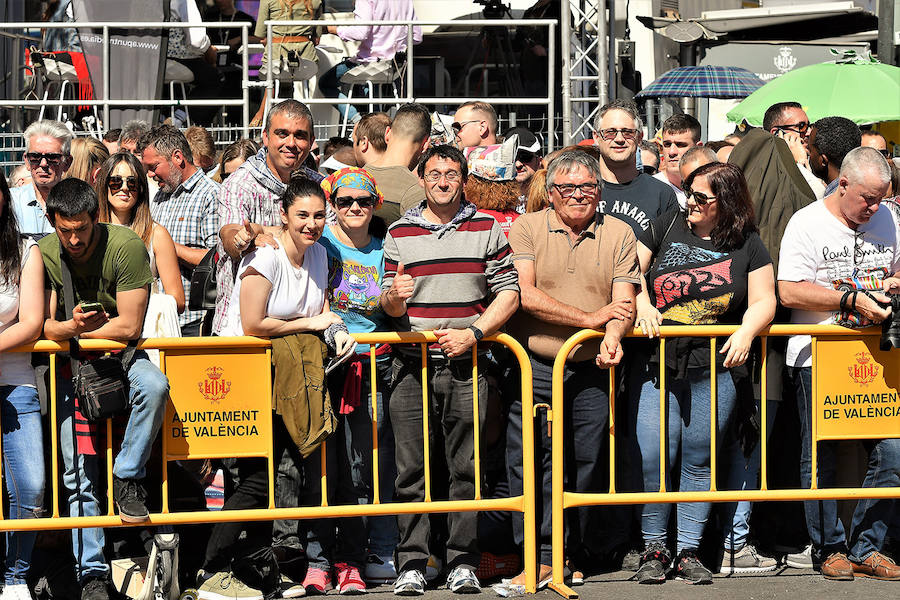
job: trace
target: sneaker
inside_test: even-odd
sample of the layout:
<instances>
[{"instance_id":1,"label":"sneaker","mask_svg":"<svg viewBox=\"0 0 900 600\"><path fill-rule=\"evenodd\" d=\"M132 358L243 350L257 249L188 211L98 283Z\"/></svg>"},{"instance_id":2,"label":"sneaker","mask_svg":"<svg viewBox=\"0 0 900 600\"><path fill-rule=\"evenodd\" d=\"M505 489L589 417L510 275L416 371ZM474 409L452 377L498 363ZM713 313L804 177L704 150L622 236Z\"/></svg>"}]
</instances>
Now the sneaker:
<instances>
[{"instance_id":1,"label":"sneaker","mask_svg":"<svg viewBox=\"0 0 900 600\"><path fill-rule=\"evenodd\" d=\"M394 584L393 589L394 595L401 596L414 596L423 595L425 590L426 582L424 575L420 571L413 569L409 569L401 572Z\"/></svg>"},{"instance_id":2,"label":"sneaker","mask_svg":"<svg viewBox=\"0 0 900 600\"><path fill-rule=\"evenodd\" d=\"M639 584L659 584L665 582L668 570L671 563L671 556L668 550L662 542L650 542L641 557L639 566L634 577Z\"/></svg>"},{"instance_id":3,"label":"sneaker","mask_svg":"<svg viewBox=\"0 0 900 600\"><path fill-rule=\"evenodd\" d=\"M675 569L675 578L690 584L710 584L712 581L712 573L699 561L694 550L682 550L678 557Z\"/></svg>"},{"instance_id":4,"label":"sneaker","mask_svg":"<svg viewBox=\"0 0 900 600\"><path fill-rule=\"evenodd\" d=\"M81 600L109 600L108 586L108 582L106 578L87 578L82 587Z\"/></svg>"},{"instance_id":5,"label":"sneaker","mask_svg":"<svg viewBox=\"0 0 900 600\"><path fill-rule=\"evenodd\" d=\"M371 583L382 584L393 582L397 577L393 557L373 554L368 554L365 569L365 580Z\"/></svg>"},{"instance_id":6,"label":"sneaker","mask_svg":"<svg viewBox=\"0 0 900 600\"><path fill-rule=\"evenodd\" d=\"M777 563L775 559L763 556L758 553L755 547L750 544L745 544L740 550L734 551L726 548L724 552L720 574L726 575L748 573L757 573L773 571L777 568Z\"/></svg>"},{"instance_id":7,"label":"sneaker","mask_svg":"<svg viewBox=\"0 0 900 600\"><path fill-rule=\"evenodd\" d=\"M11 584L4 587L0 596L0 600L32 600L32 597L28 588L27 584Z\"/></svg>"},{"instance_id":8,"label":"sneaker","mask_svg":"<svg viewBox=\"0 0 900 600\"><path fill-rule=\"evenodd\" d=\"M487 552L482 552L478 568L476 571L476 576L480 580L487 580L499 577L512 577L519 573L521 569L520 560L518 554L513 554L497 555Z\"/></svg>"},{"instance_id":9,"label":"sneaker","mask_svg":"<svg viewBox=\"0 0 900 600\"><path fill-rule=\"evenodd\" d=\"M452 593L467 594L479 593L481 589L479 581L473 569L465 566L457 566L449 574L447 580L447 587Z\"/></svg>"},{"instance_id":10,"label":"sneaker","mask_svg":"<svg viewBox=\"0 0 900 600\"><path fill-rule=\"evenodd\" d=\"M136 479L122 479L114 476L113 481L113 491L115 502L119 510L119 515L122 521L129 523L137 523L145 521L149 519L149 512L145 505L146 497L146 493L142 485Z\"/></svg>"},{"instance_id":11,"label":"sneaker","mask_svg":"<svg viewBox=\"0 0 900 600\"><path fill-rule=\"evenodd\" d=\"M433 555L430 555L426 565L426 569L424 575L427 582L433 582L440 574L443 567L442 560Z\"/></svg>"},{"instance_id":12,"label":"sneaker","mask_svg":"<svg viewBox=\"0 0 900 600\"><path fill-rule=\"evenodd\" d=\"M337 589L340 595L354 595L366 593L366 586L357 567L342 562L334 564L335 573L335 577L337 584Z\"/></svg>"},{"instance_id":13,"label":"sneaker","mask_svg":"<svg viewBox=\"0 0 900 600\"><path fill-rule=\"evenodd\" d=\"M812 544L808 544L801 552L786 554L785 561L786 565L793 568L804 569L814 569L812 554Z\"/></svg>"},{"instance_id":14,"label":"sneaker","mask_svg":"<svg viewBox=\"0 0 900 600\"><path fill-rule=\"evenodd\" d=\"M208 574L202 573L197 578L204 581L197 589L197 597L201 600L263 600L263 593L258 589L251 588L235 577L231 571Z\"/></svg>"},{"instance_id":15,"label":"sneaker","mask_svg":"<svg viewBox=\"0 0 900 600\"><path fill-rule=\"evenodd\" d=\"M329 573L321 569L313 567L309 567L302 584L307 595L320 595L325 594L331 583L331 579Z\"/></svg>"},{"instance_id":16,"label":"sneaker","mask_svg":"<svg viewBox=\"0 0 900 600\"><path fill-rule=\"evenodd\" d=\"M632 571L636 572L640 567L642 553L637 549L630 549L624 556L622 560L621 569L625 571Z\"/></svg>"},{"instance_id":17,"label":"sneaker","mask_svg":"<svg viewBox=\"0 0 900 600\"><path fill-rule=\"evenodd\" d=\"M304 587L301 583L296 582L288 576L284 574L280 574L280 589L282 597L287 599L292 598L299 598L306 595L306 591Z\"/></svg>"}]
</instances>

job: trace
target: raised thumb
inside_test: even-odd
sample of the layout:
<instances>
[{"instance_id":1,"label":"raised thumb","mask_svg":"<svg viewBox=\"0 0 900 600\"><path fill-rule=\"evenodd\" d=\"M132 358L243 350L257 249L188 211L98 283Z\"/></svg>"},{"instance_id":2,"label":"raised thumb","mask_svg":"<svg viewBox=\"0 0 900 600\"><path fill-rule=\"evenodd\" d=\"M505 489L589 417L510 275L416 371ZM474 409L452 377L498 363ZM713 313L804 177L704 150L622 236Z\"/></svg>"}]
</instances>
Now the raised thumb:
<instances>
[{"instance_id":1,"label":"raised thumb","mask_svg":"<svg viewBox=\"0 0 900 600\"><path fill-rule=\"evenodd\" d=\"M251 224L248 219L244 219L243 224L244 227L248 233L252 235L253 233L252 226L251 228Z\"/></svg>"},{"instance_id":2,"label":"raised thumb","mask_svg":"<svg viewBox=\"0 0 900 600\"><path fill-rule=\"evenodd\" d=\"M404 274L404 266L402 262L399 262L397 268L396 273L396 277L398 277Z\"/></svg>"}]
</instances>

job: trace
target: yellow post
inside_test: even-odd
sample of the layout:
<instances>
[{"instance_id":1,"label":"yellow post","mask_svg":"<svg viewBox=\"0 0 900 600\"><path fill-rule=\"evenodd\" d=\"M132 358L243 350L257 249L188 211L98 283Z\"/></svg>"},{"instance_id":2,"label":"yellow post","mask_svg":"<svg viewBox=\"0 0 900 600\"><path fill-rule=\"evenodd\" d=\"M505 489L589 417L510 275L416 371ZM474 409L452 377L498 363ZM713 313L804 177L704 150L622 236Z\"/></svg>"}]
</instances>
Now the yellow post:
<instances>
[{"instance_id":1,"label":"yellow post","mask_svg":"<svg viewBox=\"0 0 900 600\"><path fill-rule=\"evenodd\" d=\"M768 336L761 336L761 351L762 355L761 370L760 396L761 408L761 424L760 439L761 461L760 490L768 490L767 479L767 400L767 350Z\"/></svg>"},{"instance_id":2,"label":"yellow post","mask_svg":"<svg viewBox=\"0 0 900 600\"><path fill-rule=\"evenodd\" d=\"M480 422L479 399L477 342L472 347L472 371L473 393L473 401L474 463L475 491L474 500L481 500L481 479L480 456Z\"/></svg>"},{"instance_id":3,"label":"yellow post","mask_svg":"<svg viewBox=\"0 0 900 600\"><path fill-rule=\"evenodd\" d=\"M609 421L608 425L609 429L609 477L610 481L609 486L609 494L616 494L616 478L615 459L616 455L615 428L615 419L616 387L615 370L615 365L609 368Z\"/></svg>"},{"instance_id":4,"label":"yellow post","mask_svg":"<svg viewBox=\"0 0 900 600\"><path fill-rule=\"evenodd\" d=\"M428 384L427 361L427 343L422 343L421 346L422 355L421 360L421 377L423 420L423 446L424 452L425 502L431 502L431 478L430 467L429 418Z\"/></svg>"},{"instance_id":5,"label":"yellow post","mask_svg":"<svg viewBox=\"0 0 900 600\"><path fill-rule=\"evenodd\" d=\"M660 493L666 493L665 478L668 455L667 451L666 426L667 413L666 406L667 397L666 386L666 354L665 349L666 339L660 336L659 360L660 402L659 414L660 420L659 426L660 432L659 446L660 456L660 470L659 477Z\"/></svg>"},{"instance_id":6,"label":"yellow post","mask_svg":"<svg viewBox=\"0 0 900 600\"><path fill-rule=\"evenodd\" d=\"M373 448L372 452L373 474L373 504L380 504L379 473L380 460L379 457L379 450L378 427L379 417L377 403L377 374L376 363L375 344L370 344L370 395L372 407L372 432L371 430Z\"/></svg>"},{"instance_id":7,"label":"yellow post","mask_svg":"<svg viewBox=\"0 0 900 600\"><path fill-rule=\"evenodd\" d=\"M817 428L815 404L817 400L817 372L818 368L817 359L817 336L811 336L811 346L812 364L811 369L812 381L811 385L810 418L810 437L811 459L811 484L810 489L818 489L817 458L818 445L817 436Z\"/></svg>"},{"instance_id":8,"label":"yellow post","mask_svg":"<svg viewBox=\"0 0 900 600\"><path fill-rule=\"evenodd\" d=\"M711 336L710 341L710 409L711 413L710 434L710 491L716 491L717 445L717 378L716 355L716 338Z\"/></svg>"},{"instance_id":9,"label":"yellow post","mask_svg":"<svg viewBox=\"0 0 900 600\"><path fill-rule=\"evenodd\" d=\"M321 502L321 506L328 506L327 489L327 440L323 440L318 450L320 457L320 480Z\"/></svg>"},{"instance_id":10,"label":"yellow post","mask_svg":"<svg viewBox=\"0 0 900 600\"><path fill-rule=\"evenodd\" d=\"M269 473L268 484L268 509L275 509L275 476L277 472L277 466L275 462L273 443L269 443L266 448ZM274 432L273 422L274 416L274 412L271 406L263 405L263 419L268 422L268 431ZM265 369L265 374L268 390L273 390L272 369ZM271 348L266 349L266 364L271 365L272 363ZM279 455L278 460L282 458Z\"/></svg>"},{"instance_id":11,"label":"yellow post","mask_svg":"<svg viewBox=\"0 0 900 600\"><path fill-rule=\"evenodd\" d=\"M56 352L50 352L49 357L50 387L50 416L51 458L51 469L52 473L51 488L52 508L51 513L53 518L57 518L60 516L59 509L59 491L58 487L59 477L58 429L57 414L57 387L56 382L57 356Z\"/></svg>"},{"instance_id":12,"label":"yellow post","mask_svg":"<svg viewBox=\"0 0 900 600\"><path fill-rule=\"evenodd\" d=\"M113 516L114 512L113 481L113 464L114 462L112 446L112 435L113 431L112 424L112 418L106 419L106 454L107 476L107 481L108 487L107 494L108 514ZM77 440L73 440L73 444L77 444Z\"/></svg>"},{"instance_id":13,"label":"yellow post","mask_svg":"<svg viewBox=\"0 0 900 600\"><path fill-rule=\"evenodd\" d=\"M168 436L162 434L162 480L161 484L162 506L162 513L169 513L169 502L168 469L167 451L168 449ZM165 351L159 351L160 367L163 374L166 374L165 355Z\"/></svg>"}]
</instances>

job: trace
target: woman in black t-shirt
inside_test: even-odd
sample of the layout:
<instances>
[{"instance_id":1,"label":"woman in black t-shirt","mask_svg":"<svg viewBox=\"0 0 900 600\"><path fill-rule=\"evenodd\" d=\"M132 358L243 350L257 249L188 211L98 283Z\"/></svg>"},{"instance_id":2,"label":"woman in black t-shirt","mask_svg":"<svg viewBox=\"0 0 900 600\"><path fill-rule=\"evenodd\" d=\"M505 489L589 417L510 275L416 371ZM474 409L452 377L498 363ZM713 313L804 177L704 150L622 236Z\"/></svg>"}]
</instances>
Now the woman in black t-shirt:
<instances>
[{"instance_id":1,"label":"woman in black t-shirt","mask_svg":"<svg viewBox=\"0 0 900 600\"><path fill-rule=\"evenodd\" d=\"M737 395L731 371L745 364L753 339L773 319L776 302L774 272L771 260L758 235L746 181L738 166L712 162L697 169L684 182L688 196L686 212L671 211L653 222L639 239L638 256L645 276L637 303L637 325L652 338L659 333L659 325L728 324L741 325L716 352L717 439L728 431ZM710 345L707 338L676 338L667 340L665 353L668 451L665 490L707 491L710 483ZM635 369L628 386L636 405L636 437L642 460L644 491L660 490L660 465L659 420L660 416L659 355L658 349L648 358L646 370ZM694 583L711 583L711 573L695 556L710 512L711 503L684 503L677 505L677 556L674 575ZM645 548L637 578L640 583L663 583L672 556L666 546L670 504L648 504L643 507L642 526ZM681 469L673 479L670 472L681 450Z\"/></svg>"}]
</instances>

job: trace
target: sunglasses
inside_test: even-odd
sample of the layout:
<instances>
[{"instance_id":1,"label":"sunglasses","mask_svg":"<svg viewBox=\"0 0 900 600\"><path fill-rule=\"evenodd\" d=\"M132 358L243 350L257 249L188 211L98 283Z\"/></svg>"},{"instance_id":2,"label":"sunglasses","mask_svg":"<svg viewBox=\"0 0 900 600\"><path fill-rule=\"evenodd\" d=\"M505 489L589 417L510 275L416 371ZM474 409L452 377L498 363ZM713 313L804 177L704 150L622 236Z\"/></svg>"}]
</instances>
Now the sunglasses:
<instances>
[{"instance_id":1,"label":"sunglasses","mask_svg":"<svg viewBox=\"0 0 900 600\"><path fill-rule=\"evenodd\" d=\"M703 193L699 192L689 189L686 190L687 198L693 197L695 202L699 206L705 206L717 200L716 196L709 196Z\"/></svg>"},{"instance_id":2,"label":"sunglasses","mask_svg":"<svg viewBox=\"0 0 900 600\"><path fill-rule=\"evenodd\" d=\"M524 164L531 163L538 155L533 152L524 150L520 150L516 155L516 161L520 162Z\"/></svg>"},{"instance_id":3,"label":"sunglasses","mask_svg":"<svg viewBox=\"0 0 900 600\"><path fill-rule=\"evenodd\" d=\"M657 167L655 167L651 165L642 165L642 171L644 174L653 175L657 173L658 171Z\"/></svg>"},{"instance_id":4,"label":"sunglasses","mask_svg":"<svg viewBox=\"0 0 900 600\"><path fill-rule=\"evenodd\" d=\"M628 128L607 128L600 130L600 134L603 140L611 141L615 139L620 132L622 137L627 140L633 140L637 134L637 130Z\"/></svg>"},{"instance_id":5,"label":"sunglasses","mask_svg":"<svg viewBox=\"0 0 900 600\"><path fill-rule=\"evenodd\" d=\"M810 125L811 124L807 121L797 123L781 125L782 126L776 126L776 129L781 130L794 130L798 133L805 134Z\"/></svg>"},{"instance_id":6,"label":"sunglasses","mask_svg":"<svg viewBox=\"0 0 900 600\"><path fill-rule=\"evenodd\" d=\"M358 204L360 208L371 208L376 206L378 198L375 196L372 195L361 197L342 196L334 198L334 203L338 209L348 209L352 207L354 203Z\"/></svg>"},{"instance_id":7,"label":"sunglasses","mask_svg":"<svg viewBox=\"0 0 900 600\"><path fill-rule=\"evenodd\" d=\"M133 192L137 190L137 178L134 176L123 177L118 175L109 177L107 185L110 190L115 192L121 190L124 184L127 185L127 189L129 192Z\"/></svg>"},{"instance_id":8,"label":"sunglasses","mask_svg":"<svg viewBox=\"0 0 900 600\"><path fill-rule=\"evenodd\" d=\"M43 160L46 160L48 165L52 166L59 165L65 155L61 153L43 153L29 152L25 154L26 160L33 165L36 166L40 165Z\"/></svg>"},{"instance_id":9,"label":"sunglasses","mask_svg":"<svg viewBox=\"0 0 900 600\"><path fill-rule=\"evenodd\" d=\"M462 130L465 125L472 123L481 122L481 119L475 120L470 120L459 122L454 122L451 124L451 128L454 132L458 134Z\"/></svg>"}]
</instances>

